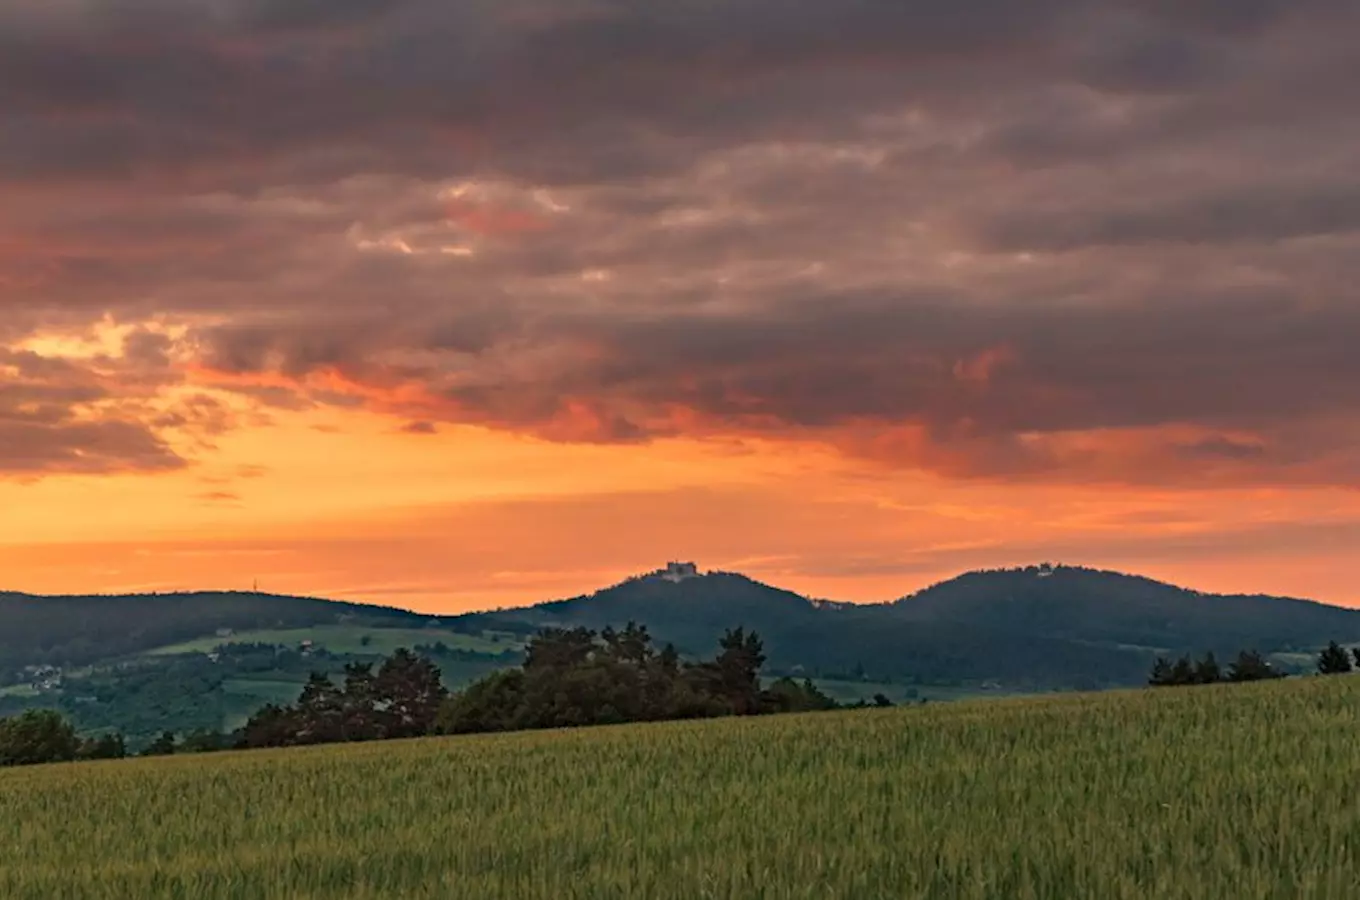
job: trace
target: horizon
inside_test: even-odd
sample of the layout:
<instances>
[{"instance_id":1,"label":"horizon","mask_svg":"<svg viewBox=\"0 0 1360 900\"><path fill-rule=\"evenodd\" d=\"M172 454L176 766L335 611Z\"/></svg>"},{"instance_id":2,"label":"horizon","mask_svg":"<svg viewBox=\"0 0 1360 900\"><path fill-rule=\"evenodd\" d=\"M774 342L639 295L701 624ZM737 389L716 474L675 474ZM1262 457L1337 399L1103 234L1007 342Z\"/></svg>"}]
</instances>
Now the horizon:
<instances>
[{"instance_id":1,"label":"horizon","mask_svg":"<svg viewBox=\"0 0 1360 900\"><path fill-rule=\"evenodd\" d=\"M1216 593L1260 592L1360 607L1360 353L1359 119L1352 108L1359 6L1334 3L1121 2L781 4L768 0L703 3L311 3L277 16L254 0L195 3L0 3L0 573L36 593L145 590L208 582L448 609L575 594L680 552L815 596L874 601L969 569L1051 558L1086 561Z\"/></svg>"},{"instance_id":2,"label":"horizon","mask_svg":"<svg viewBox=\"0 0 1360 900\"><path fill-rule=\"evenodd\" d=\"M58 599L75 596L116 598L120 597L156 595L245 594L378 606L437 618L522 609L544 604L585 597L663 572L666 565L649 570L633 572L587 589L568 594L526 599L497 606L473 605L457 610L405 605L399 599L374 600L359 596L337 596L305 591L300 593L272 591L262 586L248 589L232 588L165 588L140 591L68 593L37 593L0 587L0 595L14 594L42 599ZM848 603L854 605L884 605L907 599L932 588L972 575L995 572L1017 572L1049 565L1054 569L1073 569L1101 574L1146 579L1157 583L1207 596L1220 597L1243 596L1266 596L1272 599L1310 602L1347 609L1358 609L1360 605L1333 603L1318 598L1253 590L1232 592L1208 591L1191 584L1182 584L1150 576L1145 573L1063 562L1035 562L1011 566L983 567L956 572L948 577L932 581L895 596L878 599L847 600L837 597L812 594L741 571L699 566L697 577L724 575L739 576L772 589L791 592L811 602Z\"/></svg>"}]
</instances>

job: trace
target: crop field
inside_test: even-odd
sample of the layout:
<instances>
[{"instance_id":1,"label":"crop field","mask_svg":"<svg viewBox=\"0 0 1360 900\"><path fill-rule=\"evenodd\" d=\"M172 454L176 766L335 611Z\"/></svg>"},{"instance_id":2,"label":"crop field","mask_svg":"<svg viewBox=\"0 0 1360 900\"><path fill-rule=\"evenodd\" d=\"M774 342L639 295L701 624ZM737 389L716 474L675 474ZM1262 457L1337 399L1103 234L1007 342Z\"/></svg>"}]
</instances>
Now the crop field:
<instances>
[{"instance_id":1,"label":"crop field","mask_svg":"<svg viewBox=\"0 0 1360 900\"><path fill-rule=\"evenodd\" d=\"M1258 684L966 702L910 708L416 741L0 770L0 896L10 900L113 898L641 898L1355 898L1360 880L1360 675Z\"/></svg>"},{"instance_id":2,"label":"crop field","mask_svg":"<svg viewBox=\"0 0 1360 900\"><path fill-rule=\"evenodd\" d=\"M336 653L388 655L400 647L410 648L418 644L433 644L441 641L451 648L484 653L496 653L519 648L521 644L509 639L494 641L487 637L433 628L383 628L340 625L324 625L310 628L248 631L237 632L229 637L207 637L150 650L147 655L165 655L185 653L208 652L223 644L264 643L296 648L303 640L311 640L315 645Z\"/></svg>"}]
</instances>

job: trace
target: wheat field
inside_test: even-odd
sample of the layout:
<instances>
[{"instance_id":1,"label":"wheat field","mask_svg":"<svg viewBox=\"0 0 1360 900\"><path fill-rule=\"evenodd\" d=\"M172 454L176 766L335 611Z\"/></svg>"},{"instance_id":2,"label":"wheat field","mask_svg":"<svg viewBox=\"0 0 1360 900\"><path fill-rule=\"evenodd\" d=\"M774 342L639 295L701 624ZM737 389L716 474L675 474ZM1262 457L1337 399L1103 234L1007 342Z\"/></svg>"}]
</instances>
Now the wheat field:
<instances>
[{"instance_id":1,"label":"wheat field","mask_svg":"<svg viewBox=\"0 0 1360 900\"><path fill-rule=\"evenodd\" d=\"M974 702L922 707L414 741L0 770L0 896L7 900L299 898L938 898L1356 898L1360 892L1360 676L1255 684Z\"/></svg>"}]
</instances>

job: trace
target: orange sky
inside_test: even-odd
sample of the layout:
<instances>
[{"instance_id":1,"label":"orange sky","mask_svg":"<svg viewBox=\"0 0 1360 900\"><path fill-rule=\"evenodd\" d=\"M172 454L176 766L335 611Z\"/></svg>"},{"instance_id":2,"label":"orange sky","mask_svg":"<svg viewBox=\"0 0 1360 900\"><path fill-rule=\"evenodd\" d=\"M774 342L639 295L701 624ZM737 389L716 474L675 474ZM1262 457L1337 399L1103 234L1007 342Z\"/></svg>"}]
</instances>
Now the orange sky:
<instances>
[{"instance_id":1,"label":"orange sky","mask_svg":"<svg viewBox=\"0 0 1360 900\"><path fill-rule=\"evenodd\" d=\"M1211 591L1262 591L1360 605L1360 188L1360 124L1353 101L1360 5L1340 3L789 2L762 0L636 2L148 3L0 3L0 591L81 592L251 587L454 611L561 598L682 558L826 598L886 601L971 568L1055 562L1123 569Z\"/></svg>"},{"instance_id":2,"label":"orange sky","mask_svg":"<svg viewBox=\"0 0 1360 900\"><path fill-rule=\"evenodd\" d=\"M445 613L527 603L588 591L673 559L695 559L704 568L734 570L814 596L860 601L888 600L969 568L1049 560L1130 570L1208 590L1278 592L1360 605L1349 557L1360 496L1341 489L1150 490L954 482L937 476L880 469L810 444L671 440L644 447L571 447L460 426L432 435L410 435L382 415L332 411L297 415L222 437L212 454L187 469L172 473L49 477L37 482L0 482L0 566L7 588L44 593L229 588L323 595Z\"/></svg>"}]
</instances>

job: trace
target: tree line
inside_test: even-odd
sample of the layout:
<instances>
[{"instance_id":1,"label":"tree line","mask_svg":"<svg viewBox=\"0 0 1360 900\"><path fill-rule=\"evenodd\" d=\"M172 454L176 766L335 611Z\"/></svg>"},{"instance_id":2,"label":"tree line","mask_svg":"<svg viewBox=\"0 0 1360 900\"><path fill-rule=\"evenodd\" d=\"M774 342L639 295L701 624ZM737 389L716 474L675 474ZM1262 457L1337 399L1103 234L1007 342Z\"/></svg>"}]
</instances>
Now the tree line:
<instances>
[{"instance_id":1,"label":"tree line","mask_svg":"<svg viewBox=\"0 0 1360 900\"><path fill-rule=\"evenodd\" d=\"M530 639L522 666L495 672L455 693L443 687L440 668L425 656L400 648L378 666L358 661L346 665L339 680L313 672L293 705L267 704L232 734L196 731L179 738L166 731L141 752L144 756L404 738L430 735L568 727L736 715L749 715L893 705L884 694L876 694L871 703L839 704L810 682L783 677L763 688L759 674L766 657L760 637L742 628L728 630L720 640L718 653L710 660L684 661L671 644L657 650L645 626L629 623L624 629L547 628ZM114 734L82 739L57 711L40 710L0 721L0 766L76 760L120 758L129 755L123 736Z\"/></svg>"},{"instance_id":2,"label":"tree line","mask_svg":"<svg viewBox=\"0 0 1360 900\"><path fill-rule=\"evenodd\" d=\"M1264 656L1253 650L1242 650L1232 663L1225 667L1221 666L1212 652L1206 654L1202 659L1194 660L1188 656L1182 656L1174 662L1165 657L1158 657L1148 678L1148 684L1155 687L1206 684L1222 682L1248 682L1284 677L1282 673L1273 668Z\"/></svg>"},{"instance_id":3,"label":"tree line","mask_svg":"<svg viewBox=\"0 0 1360 900\"><path fill-rule=\"evenodd\" d=\"M1211 652L1198 660L1183 656L1173 662L1165 657L1157 657L1148 679L1148 684L1155 687L1207 684L1222 682L1244 682L1273 679L1286 677L1284 673L1275 669L1264 656L1254 650L1243 650L1228 667L1222 667ZM1316 672L1323 675L1344 674L1360 668L1360 646L1349 651L1333 640L1319 654L1316 661Z\"/></svg>"}]
</instances>

